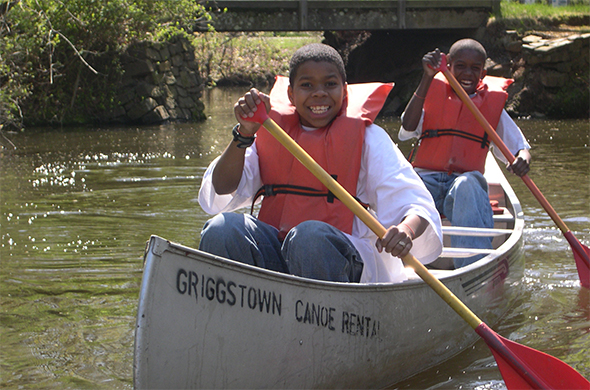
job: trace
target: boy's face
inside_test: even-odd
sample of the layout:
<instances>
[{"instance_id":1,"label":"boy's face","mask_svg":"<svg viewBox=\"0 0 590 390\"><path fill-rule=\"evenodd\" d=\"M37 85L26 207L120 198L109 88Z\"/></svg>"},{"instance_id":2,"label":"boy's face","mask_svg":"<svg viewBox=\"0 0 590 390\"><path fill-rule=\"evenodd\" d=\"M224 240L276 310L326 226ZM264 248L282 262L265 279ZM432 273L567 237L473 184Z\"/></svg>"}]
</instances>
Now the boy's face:
<instances>
[{"instance_id":1,"label":"boy's face","mask_svg":"<svg viewBox=\"0 0 590 390\"><path fill-rule=\"evenodd\" d=\"M479 81L485 76L486 72L484 68L485 60L481 54L474 50L464 49L456 52L451 59L450 70L457 80L468 94L473 94L476 90Z\"/></svg>"},{"instance_id":2,"label":"boy's face","mask_svg":"<svg viewBox=\"0 0 590 390\"><path fill-rule=\"evenodd\" d=\"M326 126L334 119L341 109L346 93L346 86L336 66L329 62L324 61L318 62L310 60L303 63L299 66L292 85L288 87L288 95L291 102L295 107L300 117L301 125L314 128L321 128Z\"/></svg>"}]
</instances>

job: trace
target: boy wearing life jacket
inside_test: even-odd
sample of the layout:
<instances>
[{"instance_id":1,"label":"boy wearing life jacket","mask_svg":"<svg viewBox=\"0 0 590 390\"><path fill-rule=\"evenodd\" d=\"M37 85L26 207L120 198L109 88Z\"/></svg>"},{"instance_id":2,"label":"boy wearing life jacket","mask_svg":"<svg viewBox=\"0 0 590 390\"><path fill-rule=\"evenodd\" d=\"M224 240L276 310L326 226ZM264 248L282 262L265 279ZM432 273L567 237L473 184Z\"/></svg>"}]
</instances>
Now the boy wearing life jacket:
<instances>
[{"instance_id":1,"label":"boy wearing life jacket","mask_svg":"<svg viewBox=\"0 0 590 390\"><path fill-rule=\"evenodd\" d=\"M205 212L216 215L204 225L199 249L221 256L264 268L310 278L343 282L396 282L406 279L400 258L410 252L424 263L433 262L442 251L440 217L425 186L383 129L373 123L391 89L391 84L374 83L347 85L343 61L336 50L324 44L311 44L298 49L290 61L290 78L278 77L269 96L253 88L238 100L233 109L238 123L233 130L233 139L221 155L211 163L204 175L199 194L199 203ZM388 229L383 239L379 239L264 128L246 119L252 116L260 102L264 102L269 116L295 140L319 164L378 218ZM258 216L232 212L243 207L249 207L262 200Z\"/></svg>"},{"instance_id":2,"label":"boy wearing life jacket","mask_svg":"<svg viewBox=\"0 0 590 390\"><path fill-rule=\"evenodd\" d=\"M483 175L486 157L490 143L483 128L451 88L443 74L436 71L440 66L442 53L437 49L423 56L422 63L424 72L420 83L402 115L402 125L398 137L402 141L419 137L419 145L412 164L433 196L437 209L455 226L493 228L493 213L489 202L488 187ZM530 146L521 131L503 108L508 95L505 91L514 80L487 76L484 66L487 56L484 46L472 39L462 39L452 44L448 56L449 69L516 158L514 162L508 169L520 177L528 172L531 156L529 152ZM492 249L492 238L486 237L451 236L452 247ZM470 264L484 256L477 255L472 257L454 259L455 269ZM499 151L494 150L495 157L507 162Z\"/></svg>"}]
</instances>

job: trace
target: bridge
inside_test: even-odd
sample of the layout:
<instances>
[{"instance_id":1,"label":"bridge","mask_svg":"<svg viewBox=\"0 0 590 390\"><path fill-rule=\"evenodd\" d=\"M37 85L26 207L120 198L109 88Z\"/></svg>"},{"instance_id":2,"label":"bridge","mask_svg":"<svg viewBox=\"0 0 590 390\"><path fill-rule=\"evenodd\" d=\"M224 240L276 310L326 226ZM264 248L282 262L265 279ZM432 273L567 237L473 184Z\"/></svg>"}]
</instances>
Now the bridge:
<instances>
[{"instance_id":1,"label":"bridge","mask_svg":"<svg viewBox=\"0 0 590 390\"><path fill-rule=\"evenodd\" d=\"M210 7L213 18L213 25L216 31L309 31L372 30L453 29L470 29L484 26L491 14L500 15L500 0L458 0L454 1L440 0L363 0L359 1L341 0L220 0L205 2L206 7Z\"/></svg>"}]
</instances>

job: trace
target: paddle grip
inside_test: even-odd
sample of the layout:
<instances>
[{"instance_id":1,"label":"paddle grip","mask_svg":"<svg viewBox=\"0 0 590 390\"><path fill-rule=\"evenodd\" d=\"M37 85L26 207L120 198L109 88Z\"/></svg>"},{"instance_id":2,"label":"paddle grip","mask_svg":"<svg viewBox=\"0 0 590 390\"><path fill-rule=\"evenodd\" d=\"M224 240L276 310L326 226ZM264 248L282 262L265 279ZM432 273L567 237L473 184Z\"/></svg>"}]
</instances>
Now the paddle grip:
<instances>
[{"instance_id":1,"label":"paddle grip","mask_svg":"<svg viewBox=\"0 0 590 390\"><path fill-rule=\"evenodd\" d=\"M448 62L447 61L447 57L445 53L441 53L441 60L440 64L438 68L435 69L438 71L443 71L448 68L447 67Z\"/></svg>"},{"instance_id":2,"label":"paddle grip","mask_svg":"<svg viewBox=\"0 0 590 390\"><path fill-rule=\"evenodd\" d=\"M257 104L256 109L257 110L253 112L254 116L250 117L243 118L244 120L254 122L261 124L263 124L269 117L267 111L266 113L266 108L265 104L262 100L261 102Z\"/></svg>"}]
</instances>

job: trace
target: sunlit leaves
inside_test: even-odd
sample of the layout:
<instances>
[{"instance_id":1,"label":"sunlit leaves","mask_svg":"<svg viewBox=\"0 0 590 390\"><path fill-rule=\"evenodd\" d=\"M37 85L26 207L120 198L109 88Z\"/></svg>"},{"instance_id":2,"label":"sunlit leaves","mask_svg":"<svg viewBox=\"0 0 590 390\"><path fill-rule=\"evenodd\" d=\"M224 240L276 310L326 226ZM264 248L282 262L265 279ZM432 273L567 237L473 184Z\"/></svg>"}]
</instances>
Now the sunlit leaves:
<instances>
[{"instance_id":1,"label":"sunlit leaves","mask_svg":"<svg viewBox=\"0 0 590 390\"><path fill-rule=\"evenodd\" d=\"M176 35L190 35L197 25L207 24L210 19L203 6L196 1L185 0L22 0L8 3L8 9L0 18L0 124L11 124L17 127L23 122L32 124L52 121L62 124L70 116L79 95L93 95L95 99L113 100L112 94L99 89L82 91L74 88L79 77L97 79L89 82L107 88L109 83L105 81L115 79L120 67L108 58L116 58L115 53L123 49L134 40L164 40ZM83 123L85 115L84 107L78 107L75 114ZM93 68L103 66L97 75Z\"/></svg>"}]
</instances>

